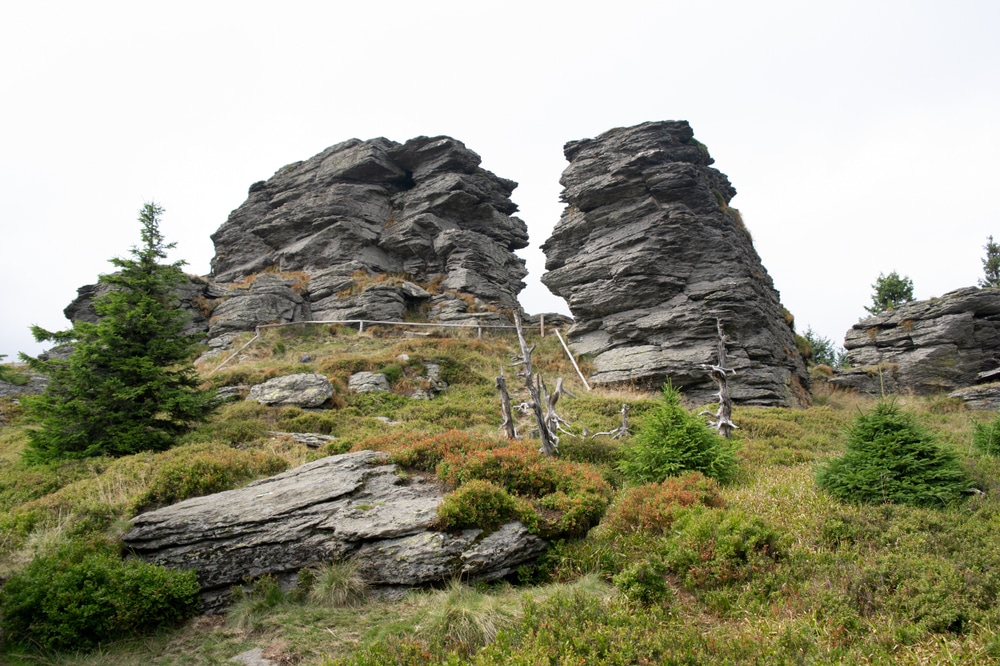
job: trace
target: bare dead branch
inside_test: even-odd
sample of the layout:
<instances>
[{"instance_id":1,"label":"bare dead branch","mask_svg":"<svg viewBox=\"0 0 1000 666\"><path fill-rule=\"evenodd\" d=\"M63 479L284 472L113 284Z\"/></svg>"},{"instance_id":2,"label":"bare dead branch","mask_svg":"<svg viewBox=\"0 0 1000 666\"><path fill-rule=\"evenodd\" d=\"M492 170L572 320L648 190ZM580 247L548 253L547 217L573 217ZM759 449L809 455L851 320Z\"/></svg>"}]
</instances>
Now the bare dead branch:
<instances>
[{"instance_id":1,"label":"bare dead branch","mask_svg":"<svg viewBox=\"0 0 1000 666\"><path fill-rule=\"evenodd\" d=\"M517 440L517 435L516 428L512 416L512 412L510 398L507 388L503 368L501 367L500 374L496 379L496 387L500 393L502 422L500 428L502 434L509 440Z\"/></svg>"},{"instance_id":2,"label":"bare dead branch","mask_svg":"<svg viewBox=\"0 0 1000 666\"><path fill-rule=\"evenodd\" d=\"M739 429L731 420L733 406L728 386L727 375L731 373L735 376L735 370L726 367L727 361L726 345L730 340L724 333L720 319L717 319L717 328L719 339L717 346L718 364L701 364L701 368L706 370L719 387L717 395L719 406L717 411L713 414L707 411L702 411L699 415L710 415L709 426L717 430L724 438L729 438L733 429Z\"/></svg>"}]
</instances>

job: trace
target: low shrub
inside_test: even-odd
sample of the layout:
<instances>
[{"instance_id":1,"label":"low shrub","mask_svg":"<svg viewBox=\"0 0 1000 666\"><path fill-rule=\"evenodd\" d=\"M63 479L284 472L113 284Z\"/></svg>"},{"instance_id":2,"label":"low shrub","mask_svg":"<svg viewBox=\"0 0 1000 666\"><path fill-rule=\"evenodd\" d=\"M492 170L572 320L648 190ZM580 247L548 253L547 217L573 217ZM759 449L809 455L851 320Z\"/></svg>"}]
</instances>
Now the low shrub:
<instances>
[{"instance_id":1,"label":"low shrub","mask_svg":"<svg viewBox=\"0 0 1000 666\"><path fill-rule=\"evenodd\" d=\"M710 589L748 580L756 574L771 569L785 551L785 540L761 520L737 511L711 509L696 506L686 509L677 516L673 526L674 537L663 541L663 558L668 567L688 589Z\"/></svg>"},{"instance_id":2,"label":"low shrub","mask_svg":"<svg viewBox=\"0 0 1000 666\"><path fill-rule=\"evenodd\" d=\"M459 490L474 481L486 481L518 502L516 514L530 529L548 538L583 534L599 520L612 496L611 487L593 466L545 457L538 452L536 444L524 441L511 442L498 438L485 437L460 431L447 431L436 435L414 432L367 439L354 445L353 450L372 449L389 452L391 461L405 468L434 472L442 480ZM501 510L512 517L508 504L497 491L478 483L465 495L459 494L444 505L448 527L473 526L468 520L477 513L486 518Z\"/></svg>"},{"instance_id":3,"label":"low shrub","mask_svg":"<svg viewBox=\"0 0 1000 666\"><path fill-rule=\"evenodd\" d=\"M685 507L697 505L723 509L725 501L720 494L718 483L698 472L693 472L677 477L671 477L658 484L646 484L626 489L610 507L601 524L602 529L619 533L646 532L656 534L666 534L670 529L679 510Z\"/></svg>"},{"instance_id":4,"label":"low shrub","mask_svg":"<svg viewBox=\"0 0 1000 666\"><path fill-rule=\"evenodd\" d=\"M163 461L155 470L146 489L133 501L133 509L135 513L153 506L167 505L192 497L210 494L233 488L259 477L276 474L287 469L288 463L284 459L272 454L260 451L245 451L221 445L213 445L206 448L196 449Z\"/></svg>"},{"instance_id":5,"label":"low shrub","mask_svg":"<svg viewBox=\"0 0 1000 666\"><path fill-rule=\"evenodd\" d=\"M519 520L530 525L537 522L537 516L527 503L512 496L505 490L488 481L479 479L470 481L444 497L437 511L439 528L445 530L472 528L480 528L486 530L493 530L512 520Z\"/></svg>"},{"instance_id":6,"label":"low shrub","mask_svg":"<svg viewBox=\"0 0 1000 666\"><path fill-rule=\"evenodd\" d=\"M902 622L917 625L921 630L936 633L961 633L967 629L970 622L981 614L981 609L976 607L974 597L968 593L966 577L949 559L923 555L891 553L879 556L874 563L859 568L851 577L847 585L848 592L859 614L870 617L880 613L890 612Z\"/></svg>"},{"instance_id":7,"label":"low shrub","mask_svg":"<svg viewBox=\"0 0 1000 666\"><path fill-rule=\"evenodd\" d=\"M872 411L859 415L848 431L847 453L831 462L817 472L817 483L832 496L845 502L875 504L887 502L917 506L942 506L960 499L972 484L953 452L940 446L932 435L916 422L912 415L905 413L893 402L882 401Z\"/></svg>"},{"instance_id":8,"label":"low shrub","mask_svg":"<svg viewBox=\"0 0 1000 666\"><path fill-rule=\"evenodd\" d=\"M262 622L269 612L292 599L291 595L281 588L280 584L274 576L265 574L244 587L238 587L233 590L233 601L227 612L227 622L239 631L251 632L260 628Z\"/></svg>"},{"instance_id":9,"label":"low shrub","mask_svg":"<svg viewBox=\"0 0 1000 666\"><path fill-rule=\"evenodd\" d=\"M127 636L140 634L177 623L194 613L200 588L194 571L177 572L136 560L123 560L110 549L72 543L51 554L35 558L23 571L12 576L0 590L0 625L6 645L34 645L46 650L88 650L103 642Z\"/></svg>"},{"instance_id":10,"label":"low shrub","mask_svg":"<svg viewBox=\"0 0 1000 666\"><path fill-rule=\"evenodd\" d=\"M668 569L662 560L655 557L649 559L645 559L631 564L613 577L613 582L617 589L629 600L644 605L661 604L673 598L673 592L667 582Z\"/></svg>"},{"instance_id":11,"label":"low shrub","mask_svg":"<svg viewBox=\"0 0 1000 666\"><path fill-rule=\"evenodd\" d=\"M722 483L729 481L736 475L737 461L735 443L720 436L708 428L705 423L682 406L680 393L669 384L663 387L663 401L644 419L630 445L626 448L619 468L625 476L640 483L655 483L687 471L698 471Z\"/></svg>"}]
</instances>

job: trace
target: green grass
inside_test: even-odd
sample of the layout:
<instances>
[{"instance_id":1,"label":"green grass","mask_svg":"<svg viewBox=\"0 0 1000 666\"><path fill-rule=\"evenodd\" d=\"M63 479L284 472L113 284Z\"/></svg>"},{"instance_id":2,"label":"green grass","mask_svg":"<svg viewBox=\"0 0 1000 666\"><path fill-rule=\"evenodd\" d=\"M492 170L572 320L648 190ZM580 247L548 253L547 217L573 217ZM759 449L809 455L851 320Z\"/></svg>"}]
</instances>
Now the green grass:
<instances>
[{"instance_id":1,"label":"green grass","mask_svg":"<svg viewBox=\"0 0 1000 666\"><path fill-rule=\"evenodd\" d=\"M561 436L562 457L609 491L606 523L577 538L556 539L547 554L506 583L489 586L455 582L439 590L412 591L396 601L362 593L347 568L311 572L312 588L279 594L262 588L235 605L227 616L201 617L151 635L108 642L88 654L6 653L0 660L11 664L221 664L238 653L260 646L274 660L302 664L534 664L538 663L835 664L991 664L1000 661L1000 459L973 443L977 422L989 423L991 415L970 413L946 398L898 398L898 403L943 447L954 453L980 493L943 508L840 502L816 486L816 470L845 454L850 424L876 404L846 392L817 393L814 407L802 410L736 407L737 474L727 485L709 487L695 477L654 487L628 483L617 468L632 438ZM372 440L407 444L440 437L495 442L501 418L492 380L517 350L515 339L508 337L383 337L324 327L270 331L236 361L209 375L221 360L201 364L206 385L252 384L278 375L305 371L326 373L337 389L330 409L271 408L244 402L227 405L171 452L32 467L19 462L31 420L18 410L0 432L0 575L7 576L74 539L115 541L138 507L219 489L201 483L200 469L227 487ZM577 398L563 397L558 410L578 435L617 429L622 404L629 404L633 435L660 402L658 396L624 389L587 392L554 337L537 340L534 364L551 386L560 375ZM430 402L404 397L425 361L439 362L449 389ZM344 389L351 371L384 371L393 378L393 393L376 397L351 395ZM492 472L522 455L468 455L468 468L444 467L441 474L497 481ZM273 431L332 433L338 439L321 452L269 435ZM515 405L527 396L509 366L506 373ZM526 434L533 426L529 417L517 414L518 431ZM410 451L413 461L439 453ZM540 465L535 473L541 483L550 472Z\"/></svg>"}]
</instances>

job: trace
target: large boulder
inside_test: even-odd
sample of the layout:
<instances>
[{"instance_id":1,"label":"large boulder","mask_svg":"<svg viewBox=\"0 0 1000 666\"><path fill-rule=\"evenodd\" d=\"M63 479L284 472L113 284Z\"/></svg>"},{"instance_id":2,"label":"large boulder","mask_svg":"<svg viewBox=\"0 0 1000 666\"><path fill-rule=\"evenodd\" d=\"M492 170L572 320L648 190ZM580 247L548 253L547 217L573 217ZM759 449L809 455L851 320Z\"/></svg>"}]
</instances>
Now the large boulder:
<instances>
[{"instance_id":1,"label":"large boulder","mask_svg":"<svg viewBox=\"0 0 1000 666\"><path fill-rule=\"evenodd\" d=\"M304 567L350 558L358 562L360 574L373 586L418 586L456 578L489 580L506 576L544 551L546 543L515 521L489 533L474 529L451 533L433 530L443 491L438 483L415 474L403 478L383 453L363 451L324 458L239 489L196 498L137 516L130 531L123 538L124 544L143 559L172 568L196 570L202 589L203 609L218 609L226 603L232 587L268 573L288 585Z\"/></svg>"},{"instance_id":2,"label":"large boulder","mask_svg":"<svg viewBox=\"0 0 1000 666\"><path fill-rule=\"evenodd\" d=\"M296 406L308 408L318 407L327 401L333 395L334 390L330 381L323 375L308 373L300 373L270 379L261 384L251 387L247 399L262 404L272 406Z\"/></svg>"},{"instance_id":3,"label":"large boulder","mask_svg":"<svg viewBox=\"0 0 1000 666\"><path fill-rule=\"evenodd\" d=\"M711 401L718 388L700 365L716 362L717 321L732 340L728 347L729 365L737 371L729 384L734 401L744 404L794 406L809 404L809 380L787 316L739 214L729 203L736 192L725 175L716 170L705 146L696 141L687 121L664 121L611 130L593 139L568 142L563 150L569 163L562 176L564 211L550 238L543 244L547 271L540 280L554 293L565 298L577 323L567 332L575 352L593 356L594 384L632 383L655 388L669 378L693 402Z\"/></svg>"},{"instance_id":4,"label":"large boulder","mask_svg":"<svg viewBox=\"0 0 1000 666\"><path fill-rule=\"evenodd\" d=\"M876 395L904 391L922 395L945 393L979 384L996 381L996 371L1000 366L1000 289L967 287L936 298L908 303L858 322L846 334L844 343L849 370L840 372L830 380L834 385Z\"/></svg>"},{"instance_id":5,"label":"large boulder","mask_svg":"<svg viewBox=\"0 0 1000 666\"><path fill-rule=\"evenodd\" d=\"M248 198L212 236L217 253L212 261L212 278L218 283L232 283L268 269L305 272L311 279L308 295L312 318L326 320L353 318L399 321L408 308L416 308L431 296L430 291L454 291L481 299L487 307L516 308L517 295L524 286L525 264L513 251L528 246L525 223L513 215L517 207L509 198L516 184L480 168L480 157L452 137L419 137L401 144L382 138L365 141L353 139L331 147L308 160L284 166L271 179L252 184Z\"/></svg>"}]
</instances>

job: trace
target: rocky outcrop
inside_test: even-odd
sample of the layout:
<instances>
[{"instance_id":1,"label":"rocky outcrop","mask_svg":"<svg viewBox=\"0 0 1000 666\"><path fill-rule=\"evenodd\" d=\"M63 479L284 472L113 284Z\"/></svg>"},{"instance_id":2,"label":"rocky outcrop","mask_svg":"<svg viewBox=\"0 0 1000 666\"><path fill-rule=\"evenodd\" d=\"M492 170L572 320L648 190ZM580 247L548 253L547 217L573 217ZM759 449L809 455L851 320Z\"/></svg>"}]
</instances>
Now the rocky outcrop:
<instances>
[{"instance_id":1,"label":"rocky outcrop","mask_svg":"<svg viewBox=\"0 0 1000 666\"><path fill-rule=\"evenodd\" d=\"M212 278L219 283L236 282L266 270L297 271L309 275L308 297L312 316L317 319L363 318L398 322L406 310L421 307L432 295L430 291L459 293L480 299L485 306L514 308L526 274L524 262L513 251L527 246L527 230L509 196L517 184L479 168L480 157L452 137L419 137L401 144L382 138L365 141L355 139L340 143L305 161L287 165L268 180L252 184L248 198L212 236L217 251L212 263Z\"/></svg>"},{"instance_id":2,"label":"rocky outcrop","mask_svg":"<svg viewBox=\"0 0 1000 666\"><path fill-rule=\"evenodd\" d=\"M135 517L131 530L123 537L124 544L142 558L172 568L193 569L198 573L205 610L224 606L232 587L268 573L289 584L303 567L350 558L358 563L360 573L371 586L419 586L460 576L464 579L496 579L512 573L520 565L536 558L547 544L519 523L510 523L489 534L477 529L448 533L432 530L443 491L436 481L412 475L404 480L383 453L365 451L324 458L240 489L192 499Z\"/></svg>"},{"instance_id":3,"label":"rocky outcrop","mask_svg":"<svg viewBox=\"0 0 1000 666\"><path fill-rule=\"evenodd\" d=\"M685 121L667 121L611 130L593 139L568 142L563 150L570 164L562 174L563 198L567 208L544 246L547 272L540 279L551 291L565 298L577 323L568 332L575 352L593 356L593 381L598 384L633 383L654 387L669 379L693 402L711 401L717 387L699 365L715 361L718 319L733 342L728 345L729 365L737 371L729 384L734 401L743 404L793 406L808 404L808 376L779 298L738 212L728 204L736 192L724 174L709 166L714 162Z\"/></svg>"},{"instance_id":4,"label":"rocky outcrop","mask_svg":"<svg viewBox=\"0 0 1000 666\"><path fill-rule=\"evenodd\" d=\"M186 279L177 285L173 291L177 306L183 309L190 315L182 331L186 334L195 334L204 332L209 328L208 315L216 298L225 292L216 289L206 278L186 274ZM98 317L93 304L94 299L106 294L111 288L107 285L99 282L94 284L85 285L77 289L77 296L63 311L65 317L72 322L79 321L97 323Z\"/></svg>"},{"instance_id":5,"label":"rocky outcrop","mask_svg":"<svg viewBox=\"0 0 1000 666\"><path fill-rule=\"evenodd\" d=\"M850 369L840 372L829 381L835 385L875 395L905 391L925 395L948 392L982 383L995 382L1000 364L1000 289L984 289L969 287L948 293L941 297L908 303L858 322L846 333L844 345Z\"/></svg>"},{"instance_id":6,"label":"rocky outcrop","mask_svg":"<svg viewBox=\"0 0 1000 666\"><path fill-rule=\"evenodd\" d=\"M213 301L208 333L209 338L213 339L235 332L253 330L260 325L310 320L311 316L310 306L303 296L308 279L304 276L290 276L271 273L262 273L247 280L229 285L221 292L220 297Z\"/></svg>"}]
</instances>

